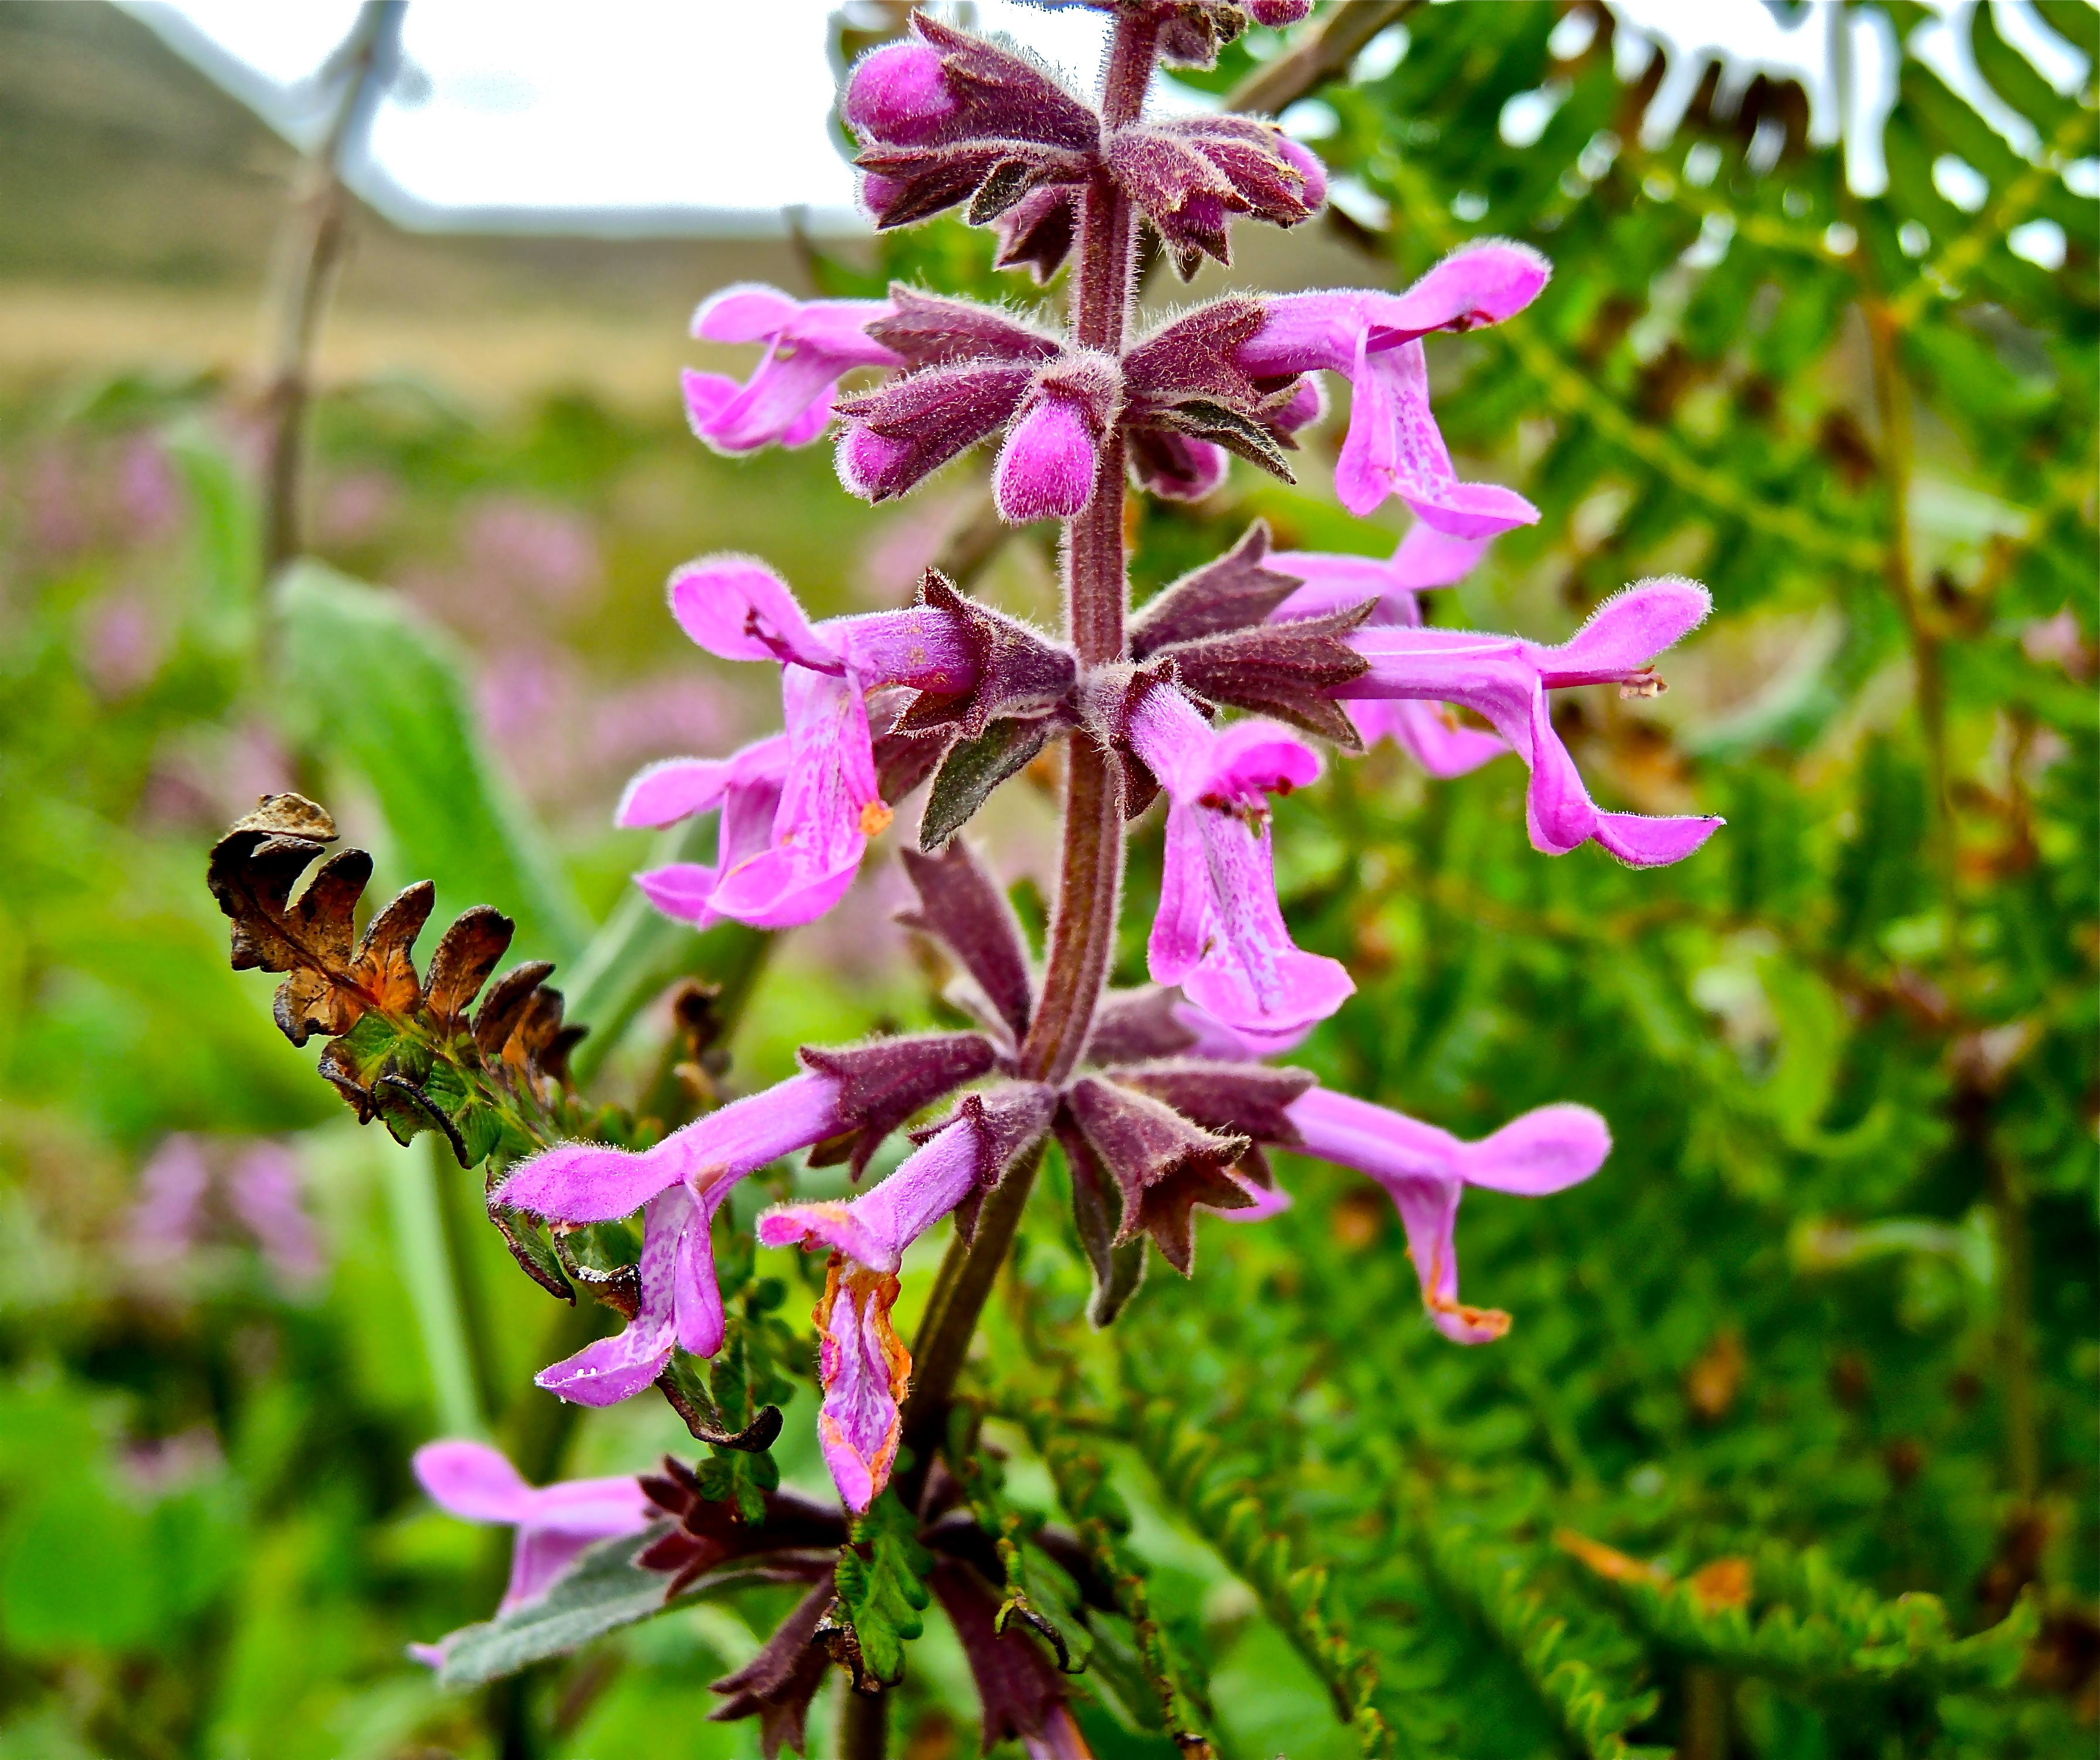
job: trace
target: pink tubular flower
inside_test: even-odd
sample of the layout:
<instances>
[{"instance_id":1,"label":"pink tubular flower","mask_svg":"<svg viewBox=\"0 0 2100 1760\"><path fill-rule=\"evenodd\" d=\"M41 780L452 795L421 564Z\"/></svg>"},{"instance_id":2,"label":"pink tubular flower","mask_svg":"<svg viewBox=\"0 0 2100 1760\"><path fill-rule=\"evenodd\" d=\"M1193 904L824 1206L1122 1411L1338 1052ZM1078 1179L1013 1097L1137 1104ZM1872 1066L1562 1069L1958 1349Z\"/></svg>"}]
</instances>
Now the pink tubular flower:
<instances>
[{"instance_id":1,"label":"pink tubular flower","mask_svg":"<svg viewBox=\"0 0 2100 1760\"><path fill-rule=\"evenodd\" d=\"M1272 723L1248 720L1215 731L1178 689L1156 685L1145 690L1127 717L1129 743L1169 796L1161 902L1149 943L1149 966L1155 981L1180 985L1189 999L1229 1026L1256 1036L1276 1038L1331 1015L1355 988L1339 962L1299 951L1291 942L1275 895L1267 795L1307 785L1318 775L1318 758L1309 747Z\"/></svg>"},{"instance_id":2,"label":"pink tubular flower","mask_svg":"<svg viewBox=\"0 0 2100 1760\"><path fill-rule=\"evenodd\" d=\"M887 1482L900 1438L900 1405L908 1387L911 1359L891 1322L902 1255L909 1244L977 1189L981 1158L974 1130L960 1118L939 1131L880 1184L849 1203L810 1203L776 1209L761 1216L757 1233L764 1246L829 1246L836 1253L817 1316L824 1398L818 1423L821 1448L843 1499L855 1511L863 1511Z\"/></svg>"},{"instance_id":3,"label":"pink tubular flower","mask_svg":"<svg viewBox=\"0 0 2100 1760\"><path fill-rule=\"evenodd\" d=\"M1714 817L1655 817L1598 811L1551 723L1546 694L1550 689L1614 682L1636 691L1656 689L1648 663L1703 620L1711 604L1706 590L1689 581L1665 578L1631 587L1603 603L1568 642L1546 647L1512 638L1437 629L1359 629L1348 640L1371 662L1369 672L1342 689L1349 699L1398 699L1457 703L1484 716L1525 761L1532 771L1526 818L1533 848L1560 855L1593 838L1622 862L1641 867L1672 863L1695 852L1723 822Z\"/></svg>"},{"instance_id":4,"label":"pink tubular flower","mask_svg":"<svg viewBox=\"0 0 2100 1760\"><path fill-rule=\"evenodd\" d=\"M631 782L615 818L620 826L661 826L718 806L722 809L715 864L677 863L636 876L645 893L666 914L702 929L724 917L772 929L807 923L831 909L852 884L867 843L893 817L878 792L867 702L868 691L894 684L946 693L968 690L977 677L977 659L951 615L929 606L810 624L785 582L761 562L727 554L704 559L677 571L669 586L673 613L695 643L721 658L780 663L785 731L719 761L675 760L649 767Z\"/></svg>"},{"instance_id":5,"label":"pink tubular flower","mask_svg":"<svg viewBox=\"0 0 2100 1760\"><path fill-rule=\"evenodd\" d=\"M1508 1331L1509 1317L1500 1311L1469 1307L1458 1302L1454 1220L1465 1185L1528 1196L1544 1196L1586 1180L1598 1170L1612 1147L1604 1119L1589 1108L1568 1103L1527 1112L1480 1142L1467 1144L1445 1131L1369 1102L1315 1087L1290 1104L1287 1114L1300 1135L1299 1152L1365 1173L1387 1189L1401 1215L1427 1311L1439 1331L1462 1344L1489 1343Z\"/></svg>"},{"instance_id":6,"label":"pink tubular flower","mask_svg":"<svg viewBox=\"0 0 2100 1760\"><path fill-rule=\"evenodd\" d=\"M620 827L661 827L699 813L720 809L716 864L677 862L635 874L637 885L660 911L704 930L726 919L712 902L722 876L740 870L769 849L790 757L790 741L785 734L770 736L721 760L672 759L648 766L630 780L614 818Z\"/></svg>"},{"instance_id":7,"label":"pink tubular flower","mask_svg":"<svg viewBox=\"0 0 2100 1760\"><path fill-rule=\"evenodd\" d=\"M1272 556L1271 567L1302 578L1305 584L1271 613L1270 622L1286 622L1375 602L1363 628L1419 628L1423 621L1418 593L1454 584L1471 571L1487 546L1487 537L1454 537L1422 521L1410 529L1391 558L1383 561L1365 556L1293 552ZM1509 749L1498 734L1455 723L1440 704L1407 699L1362 699L1348 704L1346 711L1367 748L1388 737L1410 752L1430 774L1445 780L1468 772Z\"/></svg>"},{"instance_id":8,"label":"pink tubular flower","mask_svg":"<svg viewBox=\"0 0 2100 1760\"><path fill-rule=\"evenodd\" d=\"M539 1374L538 1384L570 1401L595 1406L618 1403L651 1385L668 1364L674 1345L700 1356L720 1349L726 1326L714 1268L710 1229L714 1215L739 1180L776 1159L840 1134L849 1123L840 1106L840 1083L823 1074L804 1074L704 1116L640 1153L590 1142L562 1143L518 1167L492 1196L500 1205L574 1224L610 1220L644 1207L644 1242L638 1273L640 1300L635 1317L619 1335L597 1341Z\"/></svg>"},{"instance_id":9,"label":"pink tubular flower","mask_svg":"<svg viewBox=\"0 0 2100 1760\"><path fill-rule=\"evenodd\" d=\"M757 1237L764 1246L832 1249L833 1255L825 1294L816 1311L823 1400L818 1425L821 1448L844 1502L856 1512L864 1511L886 1484L901 1435L901 1403L908 1388L911 1359L891 1323L904 1252L923 1233L999 1178L1007 1164L1046 1129L1056 1101L1051 1090L1030 1084L1010 1084L984 1096L973 1095L881 1184L849 1202L812 1202L777 1207L760 1217Z\"/></svg>"},{"instance_id":10,"label":"pink tubular flower","mask_svg":"<svg viewBox=\"0 0 2100 1760\"><path fill-rule=\"evenodd\" d=\"M416 1475L433 1502L449 1514L466 1520L513 1526L518 1530L509 1583L498 1612L505 1612L537 1598L580 1553L596 1541L640 1532L660 1515L633 1476L565 1481L543 1487L530 1486L502 1453L485 1445L464 1440L426 1444L412 1458ZM433 1647L418 1646L419 1658L435 1664L442 1660Z\"/></svg>"},{"instance_id":11,"label":"pink tubular flower","mask_svg":"<svg viewBox=\"0 0 2100 1760\"><path fill-rule=\"evenodd\" d=\"M866 334L865 325L888 314L889 306L881 301L796 301L774 288L746 283L720 290L698 307L690 329L695 337L723 343L764 343L767 351L748 382L741 386L725 375L686 370L682 380L690 421L695 434L716 452L737 455L775 443L796 448L815 441L828 425L839 379L858 366L897 366L899 358Z\"/></svg>"},{"instance_id":12,"label":"pink tubular flower","mask_svg":"<svg viewBox=\"0 0 2100 1760\"><path fill-rule=\"evenodd\" d=\"M1462 330L1504 320L1531 302L1551 274L1546 260L1524 245L1492 240L1458 251L1398 296L1361 289L1288 294L1268 300L1263 326L1236 352L1239 365L1258 377L1330 369L1350 377L1355 392L1349 426L1336 474L1337 494L1351 512L1362 517L1396 493L1429 524L1457 536L1482 536L1538 520L1538 510L1522 497L1499 486L1459 483L1431 411L1422 336L1436 329Z\"/></svg>"}]
</instances>

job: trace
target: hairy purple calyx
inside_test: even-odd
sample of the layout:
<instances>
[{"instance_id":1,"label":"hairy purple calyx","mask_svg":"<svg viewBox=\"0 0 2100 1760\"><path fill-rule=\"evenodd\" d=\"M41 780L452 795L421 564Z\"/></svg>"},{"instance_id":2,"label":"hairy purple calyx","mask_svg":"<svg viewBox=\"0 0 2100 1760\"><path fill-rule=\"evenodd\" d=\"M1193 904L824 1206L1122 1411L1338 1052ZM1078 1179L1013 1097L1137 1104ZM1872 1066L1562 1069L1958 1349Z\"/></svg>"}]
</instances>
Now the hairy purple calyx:
<instances>
[{"instance_id":1,"label":"hairy purple calyx","mask_svg":"<svg viewBox=\"0 0 2100 1760\"><path fill-rule=\"evenodd\" d=\"M1272 122L1238 116L1211 116L1131 123L1111 133L1105 152L1109 169L1133 203L1158 228L1184 280L1190 279L1205 257L1230 264L1229 223L1242 214L1285 228L1299 224L1316 213L1326 198L1326 175L1315 158Z\"/></svg>"},{"instance_id":2,"label":"hairy purple calyx","mask_svg":"<svg viewBox=\"0 0 2100 1760\"><path fill-rule=\"evenodd\" d=\"M1096 111L1030 59L947 27L921 13L912 15L911 38L873 50L854 66L846 85L842 113L859 139L862 203L880 228L910 224L968 201L972 224L992 224L1035 196L1084 183L1099 158L1101 128ZM1013 261L1038 261L1043 277L1054 271L1064 253L1041 264L1047 241L1039 237ZM1009 238L1005 255L1024 240Z\"/></svg>"},{"instance_id":3,"label":"hairy purple calyx","mask_svg":"<svg viewBox=\"0 0 2100 1760\"><path fill-rule=\"evenodd\" d=\"M898 923L938 941L960 968L960 975L948 997L1016 1048L1025 1039L1035 1009L1034 988L1026 941L1012 905L963 840L955 838L937 855L905 850L901 859L920 901L917 908L898 913Z\"/></svg>"}]
</instances>

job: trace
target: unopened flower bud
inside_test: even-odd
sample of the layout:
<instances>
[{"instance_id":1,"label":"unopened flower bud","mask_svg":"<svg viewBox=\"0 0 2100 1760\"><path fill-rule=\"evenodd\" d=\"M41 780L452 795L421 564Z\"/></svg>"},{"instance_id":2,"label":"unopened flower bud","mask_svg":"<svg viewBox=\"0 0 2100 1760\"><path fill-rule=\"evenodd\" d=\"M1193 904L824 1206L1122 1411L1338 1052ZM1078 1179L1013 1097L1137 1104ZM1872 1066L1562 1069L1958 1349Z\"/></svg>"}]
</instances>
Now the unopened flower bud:
<instances>
[{"instance_id":1,"label":"unopened flower bud","mask_svg":"<svg viewBox=\"0 0 2100 1760\"><path fill-rule=\"evenodd\" d=\"M1096 443L1083 414L1073 403L1057 396L1044 396L1016 422L999 457L995 476L995 498L1001 517L1011 523L1025 523L1041 518L1072 518L1084 508L1092 497L1097 464Z\"/></svg>"},{"instance_id":2,"label":"unopened flower bud","mask_svg":"<svg viewBox=\"0 0 2100 1760\"><path fill-rule=\"evenodd\" d=\"M871 218L879 218L897 197L902 187L897 180L871 172L862 174L860 183L859 197L863 211Z\"/></svg>"},{"instance_id":3,"label":"unopened flower bud","mask_svg":"<svg viewBox=\"0 0 2100 1760\"><path fill-rule=\"evenodd\" d=\"M853 426L845 431L836 450L836 470L843 485L851 492L870 501L882 499L898 492L889 481L913 449L909 443L881 435L864 426Z\"/></svg>"},{"instance_id":4,"label":"unopened flower bud","mask_svg":"<svg viewBox=\"0 0 2100 1760\"><path fill-rule=\"evenodd\" d=\"M1316 210L1326 205L1327 183L1324 165L1311 150L1287 135L1278 137L1277 149L1285 161L1304 178L1304 205L1309 210Z\"/></svg>"},{"instance_id":5,"label":"unopened flower bud","mask_svg":"<svg viewBox=\"0 0 2100 1760\"><path fill-rule=\"evenodd\" d=\"M1312 0L1246 0L1247 10L1257 24L1272 29L1283 28L1302 22L1310 13Z\"/></svg>"},{"instance_id":6,"label":"unopened flower bud","mask_svg":"<svg viewBox=\"0 0 2100 1760\"><path fill-rule=\"evenodd\" d=\"M926 43L913 37L880 46L863 57L851 72L843 98L842 110L846 123L865 137L891 144L915 144L925 139L958 108L942 77L941 56Z\"/></svg>"},{"instance_id":7,"label":"unopened flower bud","mask_svg":"<svg viewBox=\"0 0 2100 1760\"><path fill-rule=\"evenodd\" d=\"M1286 435L1292 435L1300 430L1320 419L1326 409L1326 396L1318 378L1309 373L1303 377L1287 403L1268 418L1273 426Z\"/></svg>"}]
</instances>

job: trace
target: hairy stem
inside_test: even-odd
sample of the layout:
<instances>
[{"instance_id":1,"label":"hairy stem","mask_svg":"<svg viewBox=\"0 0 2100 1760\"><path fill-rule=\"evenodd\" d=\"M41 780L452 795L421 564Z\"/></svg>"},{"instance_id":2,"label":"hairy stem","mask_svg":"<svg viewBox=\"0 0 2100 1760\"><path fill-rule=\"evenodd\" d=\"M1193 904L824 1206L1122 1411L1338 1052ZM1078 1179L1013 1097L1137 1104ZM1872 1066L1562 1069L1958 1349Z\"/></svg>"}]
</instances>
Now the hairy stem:
<instances>
[{"instance_id":1,"label":"hairy stem","mask_svg":"<svg viewBox=\"0 0 2100 1760\"><path fill-rule=\"evenodd\" d=\"M1079 1061L1112 959L1123 854L1123 794L1118 761L1083 731L1070 740L1061 864L1048 967L1035 1017L1019 1058L1020 1074L1036 1080L1061 1081ZM903 1417L903 1434L920 1459L898 1489L909 1504L932 1449L980 1314L1016 1233L1040 1162L1040 1148L1014 1166L984 1203L973 1243L951 1242L915 1343L914 1387ZM1124 658L1127 588L1123 522L1124 452L1118 434L1102 445L1092 502L1068 527L1065 551L1068 630L1083 666L1113 664ZM1121 350L1132 298L1136 228L1131 205L1105 176L1090 186L1084 198L1074 284L1074 333L1081 344L1112 352ZM1118 20L1105 67L1101 108L1109 126L1131 121L1141 111L1158 40L1156 21L1125 15Z\"/></svg>"}]
</instances>

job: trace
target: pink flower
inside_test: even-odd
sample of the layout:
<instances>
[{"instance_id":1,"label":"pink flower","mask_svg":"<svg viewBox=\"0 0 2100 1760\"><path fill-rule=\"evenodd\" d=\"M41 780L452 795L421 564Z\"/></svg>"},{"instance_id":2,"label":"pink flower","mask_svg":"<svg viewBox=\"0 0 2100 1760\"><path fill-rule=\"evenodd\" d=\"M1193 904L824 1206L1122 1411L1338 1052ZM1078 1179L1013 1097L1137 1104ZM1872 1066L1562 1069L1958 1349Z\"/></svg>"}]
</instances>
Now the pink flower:
<instances>
[{"instance_id":1,"label":"pink flower","mask_svg":"<svg viewBox=\"0 0 2100 1760\"><path fill-rule=\"evenodd\" d=\"M1342 689L1350 699L1397 699L1456 703L1483 715L1532 769L1526 816L1533 848L1560 855L1593 838L1623 862L1641 867L1670 864L1694 853L1723 821L1712 817L1653 817L1598 811L1552 725L1546 694L1550 689L1613 682L1638 691L1654 688L1648 662L1703 620L1711 604L1706 590L1689 581L1665 578L1632 587L1603 603L1568 643L1546 647L1513 638L1439 629L1362 628L1349 636L1350 645L1370 661L1370 671Z\"/></svg>"},{"instance_id":2,"label":"pink flower","mask_svg":"<svg viewBox=\"0 0 2100 1760\"><path fill-rule=\"evenodd\" d=\"M1418 337L1436 329L1462 330L1504 320L1531 302L1551 273L1546 260L1523 245L1494 240L1456 252L1401 295L1357 289L1288 294L1267 300L1264 323L1237 351L1238 364L1259 377L1330 369L1350 377L1355 393L1349 426L1336 474L1337 493L1350 512L1364 516L1397 493L1427 523L1457 536L1482 536L1538 520L1538 510L1513 491L1458 482L1430 408L1426 361Z\"/></svg>"},{"instance_id":3,"label":"pink flower","mask_svg":"<svg viewBox=\"0 0 2100 1760\"><path fill-rule=\"evenodd\" d=\"M1363 627L1419 627L1423 621L1418 593L1454 583L1469 572L1487 546L1487 537L1454 537L1423 521L1411 528L1392 557L1383 561L1364 556L1313 553L1281 553L1270 558L1270 567L1302 578L1306 584L1270 614L1272 623L1317 615L1374 601L1374 608ZM1467 773L1509 748L1498 734L1457 724L1441 705L1411 699L1357 699L1345 709L1367 748L1389 736L1433 775L1445 779Z\"/></svg>"},{"instance_id":4,"label":"pink flower","mask_svg":"<svg viewBox=\"0 0 2100 1760\"><path fill-rule=\"evenodd\" d=\"M723 1309L714 1270L711 1232L713 1216L737 1182L758 1167L840 1133L849 1122L840 1106L840 1083L828 1076L805 1073L701 1118L643 1153L586 1141L559 1145L518 1167L492 1195L496 1203L571 1223L610 1220L644 1208L644 1242L638 1273L640 1305L620 1334L598 1341L540 1373L536 1383L566 1399L594 1406L618 1403L650 1386L668 1365L674 1345L699 1356L712 1355L726 1334Z\"/></svg>"},{"instance_id":5,"label":"pink flower","mask_svg":"<svg viewBox=\"0 0 2100 1760\"><path fill-rule=\"evenodd\" d=\"M773 1210L760 1217L757 1234L765 1246L829 1246L836 1254L816 1317L820 1338L820 1377L825 1394L818 1423L821 1449L844 1502L854 1511L864 1511L887 1482L901 1436L901 1403L908 1387L911 1358L891 1323L903 1251L912 1242L968 1196L978 1185L981 1156L975 1130L967 1118L959 1118L937 1133L882 1183L849 1203L809 1203Z\"/></svg>"},{"instance_id":6,"label":"pink flower","mask_svg":"<svg viewBox=\"0 0 2100 1760\"><path fill-rule=\"evenodd\" d=\"M678 759L650 766L631 782L615 818L620 826L661 826L718 806L721 811L715 864L677 863L636 876L642 891L666 914L702 929L724 917L772 929L810 922L832 908L851 885L868 842L893 816L878 792L867 699L869 690L897 684L945 693L968 690L977 677L976 658L950 615L930 606L810 624L786 584L761 562L726 554L692 563L673 575L669 592L673 615L696 644L721 658L780 663L785 730L721 760Z\"/></svg>"},{"instance_id":7,"label":"pink flower","mask_svg":"<svg viewBox=\"0 0 2100 1760\"><path fill-rule=\"evenodd\" d=\"M763 342L767 351L748 382L741 386L725 375L687 370L681 377L690 421L695 434L715 451L728 454L748 452L775 443L796 448L818 439L829 423L839 379L856 367L898 365L898 357L867 336L864 326L889 312L887 302L875 301L796 301L774 288L743 283L718 291L697 308L690 329L695 337L725 343Z\"/></svg>"},{"instance_id":8,"label":"pink flower","mask_svg":"<svg viewBox=\"0 0 2100 1760\"><path fill-rule=\"evenodd\" d=\"M502 1453L485 1445L464 1440L426 1444L412 1458L416 1475L433 1502L449 1514L467 1520L513 1526L518 1530L509 1583L499 1609L504 1613L537 1598L582 1550L598 1540L640 1532L660 1515L633 1476L565 1481L544 1487L530 1486ZM435 1665L443 1660L436 1647L420 1646L420 1658Z\"/></svg>"},{"instance_id":9,"label":"pink flower","mask_svg":"<svg viewBox=\"0 0 2100 1760\"><path fill-rule=\"evenodd\" d=\"M849 1202L809 1202L774 1208L759 1218L757 1237L765 1246L831 1249L834 1255L824 1295L816 1311L823 1400L818 1422L820 1445L844 1502L855 1511L864 1511L886 1484L901 1436L901 1403L908 1388L911 1359L891 1324L903 1254L922 1233L999 1178L1007 1167L1047 1130L1056 1101L1052 1090L1031 1083L1009 1083L982 1096L973 1095L881 1184Z\"/></svg>"},{"instance_id":10,"label":"pink flower","mask_svg":"<svg viewBox=\"0 0 2100 1760\"><path fill-rule=\"evenodd\" d=\"M1509 1316L1499 1311L1469 1307L1459 1303L1454 1225L1466 1185L1533 1197L1555 1193L1592 1176L1609 1153L1612 1140L1604 1120L1588 1107L1562 1103L1526 1113L1480 1142L1467 1144L1441 1129L1365 1101L1314 1087L1290 1104L1287 1114L1300 1135L1299 1152L1368 1174L1388 1190L1401 1216L1427 1308L1438 1330L1460 1343L1481 1343L1499 1338L1509 1329Z\"/></svg>"},{"instance_id":11,"label":"pink flower","mask_svg":"<svg viewBox=\"0 0 2100 1760\"><path fill-rule=\"evenodd\" d=\"M1276 901L1267 795L1308 785L1318 774L1318 758L1310 748L1274 724L1248 720L1215 731L1179 690L1157 684L1145 690L1129 715L1127 737L1169 796L1162 898L1149 943L1149 967L1155 981L1180 985L1188 996L1214 1017L1242 1032L1273 1039L1330 1016L1355 987L1339 962L1295 948Z\"/></svg>"}]
</instances>

